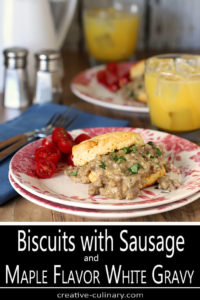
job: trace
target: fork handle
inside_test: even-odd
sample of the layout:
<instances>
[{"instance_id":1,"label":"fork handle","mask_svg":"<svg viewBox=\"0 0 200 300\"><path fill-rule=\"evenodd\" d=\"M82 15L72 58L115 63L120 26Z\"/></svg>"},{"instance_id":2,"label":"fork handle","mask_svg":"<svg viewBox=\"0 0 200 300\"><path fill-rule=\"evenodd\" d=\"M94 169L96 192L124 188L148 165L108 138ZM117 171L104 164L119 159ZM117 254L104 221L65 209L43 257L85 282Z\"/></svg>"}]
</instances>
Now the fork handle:
<instances>
[{"instance_id":1,"label":"fork handle","mask_svg":"<svg viewBox=\"0 0 200 300\"><path fill-rule=\"evenodd\" d=\"M0 162L2 161L10 155L12 154L28 142L29 138L28 136L22 134L22 138L2 151L0 153Z\"/></svg>"},{"instance_id":2,"label":"fork handle","mask_svg":"<svg viewBox=\"0 0 200 300\"><path fill-rule=\"evenodd\" d=\"M26 134L21 134L16 136L15 136L5 140L1 142L0 143L0 149L10 145L18 141L19 140L23 139L28 136L24 135Z\"/></svg>"}]
</instances>

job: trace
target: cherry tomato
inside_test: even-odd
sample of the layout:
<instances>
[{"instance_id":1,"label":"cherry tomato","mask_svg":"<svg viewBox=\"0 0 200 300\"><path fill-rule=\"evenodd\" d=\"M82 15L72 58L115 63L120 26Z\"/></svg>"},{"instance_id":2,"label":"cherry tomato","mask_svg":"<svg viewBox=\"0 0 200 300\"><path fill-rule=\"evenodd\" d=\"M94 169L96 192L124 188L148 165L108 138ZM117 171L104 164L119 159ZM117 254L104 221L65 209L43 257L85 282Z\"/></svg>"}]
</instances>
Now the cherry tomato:
<instances>
[{"instance_id":1,"label":"cherry tomato","mask_svg":"<svg viewBox=\"0 0 200 300\"><path fill-rule=\"evenodd\" d=\"M48 154L50 153L48 146L42 146L38 148L35 150L35 160L38 161L41 159L46 159Z\"/></svg>"},{"instance_id":2,"label":"cherry tomato","mask_svg":"<svg viewBox=\"0 0 200 300\"><path fill-rule=\"evenodd\" d=\"M36 173L38 177L43 178L49 178L54 174L56 170L56 166L54 162L50 160L51 161L47 160L43 159L43 160L38 161L35 168Z\"/></svg>"},{"instance_id":3,"label":"cherry tomato","mask_svg":"<svg viewBox=\"0 0 200 300\"><path fill-rule=\"evenodd\" d=\"M106 74L105 70L100 70L97 72L97 76L96 74L98 82L104 85L106 85Z\"/></svg>"},{"instance_id":4,"label":"cherry tomato","mask_svg":"<svg viewBox=\"0 0 200 300\"><path fill-rule=\"evenodd\" d=\"M75 166L73 160L73 154L72 153L68 155L67 160L67 164L74 167Z\"/></svg>"},{"instance_id":5,"label":"cherry tomato","mask_svg":"<svg viewBox=\"0 0 200 300\"><path fill-rule=\"evenodd\" d=\"M62 154L58 147L55 146L53 147L56 153L58 158L58 162L60 162L62 158Z\"/></svg>"},{"instance_id":6,"label":"cherry tomato","mask_svg":"<svg viewBox=\"0 0 200 300\"><path fill-rule=\"evenodd\" d=\"M64 137L62 138L60 138L58 143L58 147L60 151L67 154L71 153L72 149L72 145L73 146L71 141L68 138Z\"/></svg>"},{"instance_id":7,"label":"cherry tomato","mask_svg":"<svg viewBox=\"0 0 200 300\"><path fill-rule=\"evenodd\" d=\"M52 138L53 142L57 144L58 143L60 138L65 137L67 136L67 132L64 128L60 127L57 127L53 130L52 134Z\"/></svg>"},{"instance_id":8,"label":"cherry tomato","mask_svg":"<svg viewBox=\"0 0 200 300\"><path fill-rule=\"evenodd\" d=\"M122 64L118 64L117 74L118 78L125 76L129 76L130 70L130 65L125 63L120 63Z\"/></svg>"},{"instance_id":9,"label":"cherry tomato","mask_svg":"<svg viewBox=\"0 0 200 300\"><path fill-rule=\"evenodd\" d=\"M69 140L73 141L73 139L70 133L66 132L66 136Z\"/></svg>"},{"instance_id":10,"label":"cherry tomato","mask_svg":"<svg viewBox=\"0 0 200 300\"><path fill-rule=\"evenodd\" d=\"M118 83L120 87L122 87L127 84L130 80L129 81L129 76L126 75L122 76L120 79L119 77Z\"/></svg>"},{"instance_id":11,"label":"cherry tomato","mask_svg":"<svg viewBox=\"0 0 200 300\"><path fill-rule=\"evenodd\" d=\"M83 133L83 134L78 135L75 140L75 143L78 144L82 142L83 141L90 139L90 136L86 134Z\"/></svg>"},{"instance_id":12,"label":"cherry tomato","mask_svg":"<svg viewBox=\"0 0 200 300\"><path fill-rule=\"evenodd\" d=\"M111 62L107 64L106 67L107 70L116 75L117 75L118 68L116 63L115 62Z\"/></svg>"},{"instance_id":13,"label":"cherry tomato","mask_svg":"<svg viewBox=\"0 0 200 300\"><path fill-rule=\"evenodd\" d=\"M117 83L113 83L108 85L108 89L112 92L114 92L118 91L119 87Z\"/></svg>"},{"instance_id":14,"label":"cherry tomato","mask_svg":"<svg viewBox=\"0 0 200 300\"><path fill-rule=\"evenodd\" d=\"M51 139L43 138L42 143L43 146L54 146L54 145Z\"/></svg>"},{"instance_id":15,"label":"cherry tomato","mask_svg":"<svg viewBox=\"0 0 200 300\"><path fill-rule=\"evenodd\" d=\"M45 160L52 161L56 164L60 161L61 157L61 155L59 151L56 147L46 146L42 146L37 149L36 148L35 155L35 160L38 161L45 159Z\"/></svg>"},{"instance_id":16,"label":"cherry tomato","mask_svg":"<svg viewBox=\"0 0 200 300\"><path fill-rule=\"evenodd\" d=\"M117 83L118 79L117 75L114 74L108 71L106 71L106 82L107 86L114 83Z\"/></svg>"},{"instance_id":17,"label":"cherry tomato","mask_svg":"<svg viewBox=\"0 0 200 300\"><path fill-rule=\"evenodd\" d=\"M117 91L122 87L127 84L130 80L130 64L124 63L118 64L114 62L111 62L107 64L105 69L97 72L97 78L98 82L102 84L112 92L116 92Z\"/></svg>"}]
</instances>

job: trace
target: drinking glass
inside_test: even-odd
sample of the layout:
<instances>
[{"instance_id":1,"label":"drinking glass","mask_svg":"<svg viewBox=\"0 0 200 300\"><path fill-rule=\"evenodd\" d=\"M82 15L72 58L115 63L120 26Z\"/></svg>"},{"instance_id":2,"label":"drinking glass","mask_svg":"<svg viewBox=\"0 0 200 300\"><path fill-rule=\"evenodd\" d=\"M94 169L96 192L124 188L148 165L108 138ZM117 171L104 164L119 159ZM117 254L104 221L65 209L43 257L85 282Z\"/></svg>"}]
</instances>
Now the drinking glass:
<instances>
[{"instance_id":1,"label":"drinking glass","mask_svg":"<svg viewBox=\"0 0 200 300\"><path fill-rule=\"evenodd\" d=\"M176 132L185 132L200 129L200 55L178 54L167 54L165 55L160 55L149 58L146 62L145 79L145 84L151 120L154 125L159 128L167 131Z\"/></svg>"},{"instance_id":2,"label":"drinking glass","mask_svg":"<svg viewBox=\"0 0 200 300\"><path fill-rule=\"evenodd\" d=\"M133 0L116 0L107 2L108 7L98 7L86 9L83 14L84 35L88 52L89 53L91 64L104 63L111 61L123 61L131 59L133 56L135 51L138 33L139 20L138 7ZM98 5L100 5L102 1L98 1Z\"/></svg>"}]
</instances>

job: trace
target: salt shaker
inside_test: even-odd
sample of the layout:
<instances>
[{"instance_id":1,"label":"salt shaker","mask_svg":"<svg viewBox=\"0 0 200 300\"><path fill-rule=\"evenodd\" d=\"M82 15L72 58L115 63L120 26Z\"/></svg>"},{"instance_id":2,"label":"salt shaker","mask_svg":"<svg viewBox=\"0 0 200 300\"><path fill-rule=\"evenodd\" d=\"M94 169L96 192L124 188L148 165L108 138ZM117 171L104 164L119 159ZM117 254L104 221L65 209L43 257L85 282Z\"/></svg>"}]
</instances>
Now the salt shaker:
<instances>
[{"instance_id":1,"label":"salt shaker","mask_svg":"<svg viewBox=\"0 0 200 300\"><path fill-rule=\"evenodd\" d=\"M14 48L8 48L4 50L5 65L4 84L4 95L3 102L5 107L14 108L20 108L28 106L30 102L29 99L28 80L26 66L27 57L28 51L23 48L12 47Z\"/></svg>"},{"instance_id":2,"label":"salt shaker","mask_svg":"<svg viewBox=\"0 0 200 300\"><path fill-rule=\"evenodd\" d=\"M57 103L61 102L62 94L62 85L61 83L63 70L62 67L60 53L54 50L43 50L35 54L36 60L36 66L37 70L36 77L36 81L34 97L34 103L41 103L52 102Z\"/></svg>"}]
</instances>

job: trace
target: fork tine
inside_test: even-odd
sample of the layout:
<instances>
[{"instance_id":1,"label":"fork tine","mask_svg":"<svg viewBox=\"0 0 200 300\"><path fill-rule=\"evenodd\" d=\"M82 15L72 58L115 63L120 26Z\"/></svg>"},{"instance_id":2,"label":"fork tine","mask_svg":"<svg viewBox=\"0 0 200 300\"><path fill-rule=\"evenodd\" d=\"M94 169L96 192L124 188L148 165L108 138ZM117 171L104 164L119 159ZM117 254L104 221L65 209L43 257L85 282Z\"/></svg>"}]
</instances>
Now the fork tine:
<instances>
[{"instance_id":1,"label":"fork tine","mask_svg":"<svg viewBox=\"0 0 200 300\"><path fill-rule=\"evenodd\" d=\"M42 134L46 131L46 134L44 135L48 135L51 134L55 127L59 126L65 128L65 129L70 127L75 120L77 119L78 115L78 114L72 117L70 116L70 112L72 108L72 107L68 108L63 112L64 111L58 111L54 113L54 114L48 122L46 126L45 126L43 130L44 130ZM40 136L41 138L41 135Z\"/></svg>"},{"instance_id":2,"label":"fork tine","mask_svg":"<svg viewBox=\"0 0 200 300\"><path fill-rule=\"evenodd\" d=\"M78 117L79 114L76 114L76 115L69 119L67 119L63 120L63 125L60 127L66 128L64 129L68 129L72 124ZM51 126L46 133L48 134L46 135L50 135L53 131L56 126L55 127ZM59 125L60 126L60 122Z\"/></svg>"},{"instance_id":3,"label":"fork tine","mask_svg":"<svg viewBox=\"0 0 200 300\"><path fill-rule=\"evenodd\" d=\"M56 111L52 116L45 126L46 127L55 122L55 121L59 116L61 112L62 111Z\"/></svg>"},{"instance_id":4,"label":"fork tine","mask_svg":"<svg viewBox=\"0 0 200 300\"><path fill-rule=\"evenodd\" d=\"M63 127L68 119L70 119L70 114L69 113L71 112L67 111L62 115L62 116L59 121L59 126Z\"/></svg>"},{"instance_id":5,"label":"fork tine","mask_svg":"<svg viewBox=\"0 0 200 300\"><path fill-rule=\"evenodd\" d=\"M55 127L57 126L61 126L61 127L65 124L66 120L70 113L72 109L72 107L69 107L69 108L64 111L64 112L60 114L60 117L56 120L55 121L55 122L51 125Z\"/></svg>"},{"instance_id":6,"label":"fork tine","mask_svg":"<svg viewBox=\"0 0 200 300\"><path fill-rule=\"evenodd\" d=\"M72 117L72 119L67 121L63 127L66 129L70 127L78 117L79 114L76 114L76 115Z\"/></svg>"},{"instance_id":7,"label":"fork tine","mask_svg":"<svg viewBox=\"0 0 200 300\"><path fill-rule=\"evenodd\" d=\"M58 118L53 121L55 122L52 122L52 126L54 127L58 126L62 126L63 119L64 120L66 120L66 118L69 114L69 110L67 110L63 112L57 117Z\"/></svg>"},{"instance_id":8,"label":"fork tine","mask_svg":"<svg viewBox=\"0 0 200 300\"><path fill-rule=\"evenodd\" d=\"M56 119L55 118L51 124L53 127L60 126L60 123L62 119L66 112L65 110L64 112L62 112L58 115Z\"/></svg>"}]
</instances>

